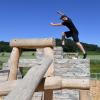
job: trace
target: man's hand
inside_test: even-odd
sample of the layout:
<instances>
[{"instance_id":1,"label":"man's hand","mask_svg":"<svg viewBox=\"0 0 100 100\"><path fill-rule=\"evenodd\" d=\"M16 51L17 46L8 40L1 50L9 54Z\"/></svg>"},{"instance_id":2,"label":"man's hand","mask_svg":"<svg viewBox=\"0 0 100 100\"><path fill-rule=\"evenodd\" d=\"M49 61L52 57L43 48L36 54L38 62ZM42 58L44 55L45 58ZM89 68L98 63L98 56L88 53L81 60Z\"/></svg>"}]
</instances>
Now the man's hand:
<instances>
[{"instance_id":1,"label":"man's hand","mask_svg":"<svg viewBox=\"0 0 100 100\"><path fill-rule=\"evenodd\" d=\"M49 24L52 26L54 26L54 23L52 22Z\"/></svg>"},{"instance_id":2,"label":"man's hand","mask_svg":"<svg viewBox=\"0 0 100 100\"><path fill-rule=\"evenodd\" d=\"M60 23L52 23L51 21L50 25L53 26L62 26L62 24Z\"/></svg>"}]
</instances>

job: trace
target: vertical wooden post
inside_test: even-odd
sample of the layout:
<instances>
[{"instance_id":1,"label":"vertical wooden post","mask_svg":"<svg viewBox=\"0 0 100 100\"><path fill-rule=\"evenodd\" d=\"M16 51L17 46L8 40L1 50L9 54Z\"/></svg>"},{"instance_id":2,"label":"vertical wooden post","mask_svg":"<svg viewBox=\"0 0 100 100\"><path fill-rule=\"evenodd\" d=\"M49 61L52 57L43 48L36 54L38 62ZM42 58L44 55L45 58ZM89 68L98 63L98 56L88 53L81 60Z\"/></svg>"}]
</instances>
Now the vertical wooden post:
<instances>
[{"instance_id":1,"label":"vertical wooden post","mask_svg":"<svg viewBox=\"0 0 100 100\"><path fill-rule=\"evenodd\" d=\"M53 90L45 90L44 93L44 100L53 100ZM44 55L47 55L53 59L53 52L52 48L48 47L44 48ZM51 76L53 73L52 74L53 70L53 66L54 67L53 63L52 63L49 68L46 74L45 73L45 77Z\"/></svg>"},{"instance_id":2,"label":"vertical wooden post","mask_svg":"<svg viewBox=\"0 0 100 100\"><path fill-rule=\"evenodd\" d=\"M8 80L16 80L17 78L17 71L19 59L20 53L19 48L15 47L13 47L10 58L9 63L10 71Z\"/></svg>"},{"instance_id":3,"label":"vertical wooden post","mask_svg":"<svg viewBox=\"0 0 100 100\"><path fill-rule=\"evenodd\" d=\"M89 90L80 90L80 94L79 98L81 99L78 100L90 100L90 97Z\"/></svg>"},{"instance_id":4,"label":"vertical wooden post","mask_svg":"<svg viewBox=\"0 0 100 100\"><path fill-rule=\"evenodd\" d=\"M44 100L53 100L53 90L45 90L44 93Z\"/></svg>"}]
</instances>

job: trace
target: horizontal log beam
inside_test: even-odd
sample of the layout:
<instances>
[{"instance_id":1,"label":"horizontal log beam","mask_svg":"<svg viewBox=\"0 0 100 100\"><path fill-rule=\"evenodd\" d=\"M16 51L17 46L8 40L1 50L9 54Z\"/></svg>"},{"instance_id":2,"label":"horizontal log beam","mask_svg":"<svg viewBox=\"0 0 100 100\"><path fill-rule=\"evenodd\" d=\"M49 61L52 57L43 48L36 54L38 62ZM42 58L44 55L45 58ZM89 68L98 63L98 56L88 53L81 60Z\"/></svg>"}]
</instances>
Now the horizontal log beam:
<instances>
[{"instance_id":1,"label":"horizontal log beam","mask_svg":"<svg viewBox=\"0 0 100 100\"><path fill-rule=\"evenodd\" d=\"M56 77L47 77L45 81L44 88L45 89L61 89L65 88L74 89L83 89L86 90L84 89L88 90L90 87L90 83L89 79L64 79L58 76L54 76Z\"/></svg>"},{"instance_id":2,"label":"horizontal log beam","mask_svg":"<svg viewBox=\"0 0 100 100\"><path fill-rule=\"evenodd\" d=\"M12 80L0 83L0 96L5 96L9 94L7 93L9 93L15 88L18 83L19 85L22 79L20 80ZM35 92L42 91L44 91L44 85L45 79L43 78L36 89Z\"/></svg>"},{"instance_id":3,"label":"horizontal log beam","mask_svg":"<svg viewBox=\"0 0 100 100\"><path fill-rule=\"evenodd\" d=\"M50 47L54 47L55 43L54 39L52 38L42 38L38 39L14 39L10 41L10 46L13 47L26 48L30 49L35 48L39 48Z\"/></svg>"},{"instance_id":4,"label":"horizontal log beam","mask_svg":"<svg viewBox=\"0 0 100 100\"><path fill-rule=\"evenodd\" d=\"M53 77L47 77L45 81L45 78L42 79L35 91L37 92L42 91L49 89L56 90L69 88L70 89L76 89L89 90L90 86L89 84L89 80L87 79L63 79L60 77L57 76ZM16 87L17 84L20 84L21 80L10 80L12 81L8 81L1 83L0 84L0 96L5 96Z\"/></svg>"}]
</instances>

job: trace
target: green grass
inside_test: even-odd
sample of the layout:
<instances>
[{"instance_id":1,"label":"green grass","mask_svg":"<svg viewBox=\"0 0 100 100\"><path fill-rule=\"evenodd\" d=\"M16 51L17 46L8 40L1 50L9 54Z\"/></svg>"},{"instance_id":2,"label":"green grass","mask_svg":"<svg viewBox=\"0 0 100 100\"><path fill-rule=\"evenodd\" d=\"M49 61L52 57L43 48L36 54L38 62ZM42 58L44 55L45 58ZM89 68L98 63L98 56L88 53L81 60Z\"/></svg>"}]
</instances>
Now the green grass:
<instances>
[{"instance_id":1,"label":"green grass","mask_svg":"<svg viewBox=\"0 0 100 100\"><path fill-rule=\"evenodd\" d=\"M0 63L1 61L0 65L0 69L2 69L2 64L7 62L10 57L10 53L4 52L2 53L0 53ZM20 59L34 59L35 57L35 52L31 52L33 51L29 52L23 52L21 55Z\"/></svg>"},{"instance_id":2,"label":"green grass","mask_svg":"<svg viewBox=\"0 0 100 100\"><path fill-rule=\"evenodd\" d=\"M24 52L22 53L20 58L25 59L35 59L36 58L35 53L35 52L30 51L28 52Z\"/></svg>"},{"instance_id":3,"label":"green grass","mask_svg":"<svg viewBox=\"0 0 100 100\"><path fill-rule=\"evenodd\" d=\"M91 68L90 72L91 70L91 73L100 73L100 60L93 60L93 58L90 62Z\"/></svg>"},{"instance_id":4,"label":"green grass","mask_svg":"<svg viewBox=\"0 0 100 100\"><path fill-rule=\"evenodd\" d=\"M87 51L87 54L90 55L100 55L100 51L96 52L98 51ZM84 54L80 51L79 50L79 54L81 55Z\"/></svg>"}]
</instances>

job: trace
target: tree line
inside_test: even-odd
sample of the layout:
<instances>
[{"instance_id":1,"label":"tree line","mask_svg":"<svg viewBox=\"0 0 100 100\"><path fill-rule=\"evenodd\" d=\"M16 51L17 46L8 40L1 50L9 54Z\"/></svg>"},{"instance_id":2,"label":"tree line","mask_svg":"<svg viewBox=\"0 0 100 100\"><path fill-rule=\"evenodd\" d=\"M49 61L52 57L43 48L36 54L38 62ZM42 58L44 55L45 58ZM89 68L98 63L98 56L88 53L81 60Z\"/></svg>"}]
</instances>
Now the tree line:
<instances>
[{"instance_id":1,"label":"tree line","mask_svg":"<svg viewBox=\"0 0 100 100\"><path fill-rule=\"evenodd\" d=\"M76 52L80 50L78 49L73 41L69 39L68 38L65 42L65 45L67 46L63 46L63 50L66 52ZM99 45L92 44L82 43L84 47L86 50L87 51L95 51L100 52L100 47L97 46ZM0 52L11 52L12 48L9 46L9 42L0 41ZM56 43L56 46L62 46L61 41L61 39L55 39ZM34 50L35 50L35 49L34 48Z\"/></svg>"},{"instance_id":2,"label":"tree line","mask_svg":"<svg viewBox=\"0 0 100 100\"><path fill-rule=\"evenodd\" d=\"M76 42L74 42L70 39L66 39L65 44L67 46L63 46L63 50L67 52L67 51L70 52L75 52L80 51L77 47L75 43ZM83 43L81 42L86 51L93 51L100 52L100 47L97 46L99 45L91 44ZM62 46L62 44L61 39L56 39L56 45L58 46Z\"/></svg>"}]
</instances>

